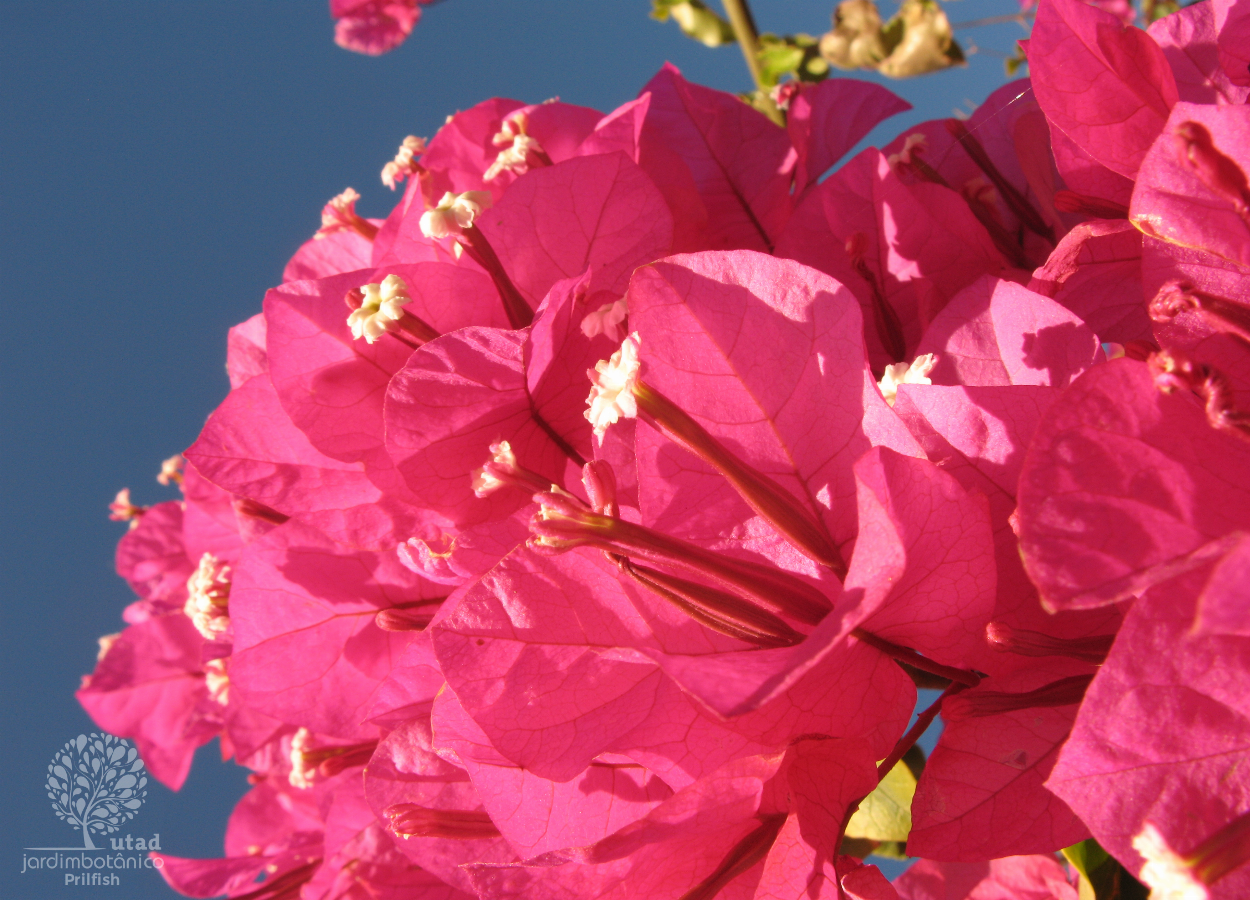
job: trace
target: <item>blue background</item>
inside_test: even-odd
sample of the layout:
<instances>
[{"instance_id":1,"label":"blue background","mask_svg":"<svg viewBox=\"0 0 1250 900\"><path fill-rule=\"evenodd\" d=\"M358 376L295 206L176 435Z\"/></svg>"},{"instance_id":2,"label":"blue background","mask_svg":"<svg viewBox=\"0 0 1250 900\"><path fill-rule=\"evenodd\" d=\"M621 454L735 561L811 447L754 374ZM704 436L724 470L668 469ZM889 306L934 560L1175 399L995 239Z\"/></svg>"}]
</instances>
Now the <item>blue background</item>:
<instances>
[{"instance_id":1,"label":"blue background","mask_svg":"<svg viewBox=\"0 0 1250 900\"><path fill-rule=\"evenodd\" d=\"M406 134L432 135L448 114L496 94L534 102L553 96L606 111L631 98L667 58L694 80L730 91L750 88L737 48L706 49L647 17L647 0L454 0L430 8L405 46L378 59L336 48L325 2L5 2L0 39L0 292L6 325L0 331L3 497L0 638L3 642L4 815L0 817L0 897L41 899L85 895L47 872L21 875L22 847L74 845L77 835L53 816L42 787L47 762L65 741L94 727L72 697L80 676L94 667L97 637L121 629L120 611L133 597L112 571L113 546L126 526L108 521L106 506L118 488L129 485L141 505L179 496L153 480L162 459L188 446L228 388L224 367L226 330L256 312L292 252L318 228L321 205L349 184L362 193L361 214L384 217L395 200L377 176ZM220 856L225 819L246 788L244 770L220 763L216 741L201 750L186 786L176 795L155 782L130 834L160 833L165 851L182 856ZM869 141L882 144L911 121L944 116L981 100L1004 81L1001 58L982 52L964 69L889 85L923 111L887 122ZM753 5L761 30L819 33L828 28L831 2L757 0ZM137 900L174 896L155 873L129 874L111 895ZM959 0L948 7L952 21L1013 12L1013 0ZM1014 24L961 34L1002 53L1024 32Z\"/></svg>"}]
</instances>

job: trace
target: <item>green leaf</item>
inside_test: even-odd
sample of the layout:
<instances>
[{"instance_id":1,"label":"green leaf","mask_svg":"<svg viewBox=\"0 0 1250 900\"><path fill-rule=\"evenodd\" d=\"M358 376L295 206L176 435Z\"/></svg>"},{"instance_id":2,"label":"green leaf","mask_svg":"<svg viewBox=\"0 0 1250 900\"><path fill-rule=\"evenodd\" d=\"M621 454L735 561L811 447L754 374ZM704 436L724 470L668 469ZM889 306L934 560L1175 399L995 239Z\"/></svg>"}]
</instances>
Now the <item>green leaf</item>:
<instances>
[{"instance_id":1,"label":"green leaf","mask_svg":"<svg viewBox=\"0 0 1250 900\"><path fill-rule=\"evenodd\" d=\"M672 18L685 34L709 47L715 47L735 42L735 37L729 23L699 0L652 0L652 18L662 22Z\"/></svg>"},{"instance_id":2,"label":"green leaf","mask_svg":"<svg viewBox=\"0 0 1250 900\"><path fill-rule=\"evenodd\" d=\"M1109 855L1093 838L1062 849L1063 855L1079 875L1079 900L1145 900L1148 892L1120 863Z\"/></svg>"},{"instance_id":3,"label":"green leaf","mask_svg":"<svg viewBox=\"0 0 1250 900\"><path fill-rule=\"evenodd\" d=\"M757 57L760 63L762 80L770 87L776 85L787 75L797 81L818 82L827 77L829 65L820 55L818 40L814 37L804 33L782 36L766 33L760 35Z\"/></svg>"},{"instance_id":4,"label":"green leaf","mask_svg":"<svg viewBox=\"0 0 1250 900\"><path fill-rule=\"evenodd\" d=\"M906 762L901 761L893 767L872 793L860 803L859 807L848 823L845 834L853 838L865 838L877 841L905 842L911 829L911 817L910 808L918 780Z\"/></svg>"}]
</instances>

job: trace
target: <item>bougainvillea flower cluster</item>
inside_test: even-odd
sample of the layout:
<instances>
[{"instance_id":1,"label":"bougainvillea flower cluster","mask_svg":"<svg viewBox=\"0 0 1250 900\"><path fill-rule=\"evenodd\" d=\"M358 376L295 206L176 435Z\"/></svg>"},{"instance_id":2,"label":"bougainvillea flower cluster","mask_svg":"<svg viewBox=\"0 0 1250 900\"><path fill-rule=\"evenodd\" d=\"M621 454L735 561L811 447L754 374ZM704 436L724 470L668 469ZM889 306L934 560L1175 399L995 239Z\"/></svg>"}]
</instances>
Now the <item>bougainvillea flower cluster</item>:
<instances>
[{"instance_id":1,"label":"bougainvillea flower cluster","mask_svg":"<svg viewBox=\"0 0 1250 900\"><path fill-rule=\"evenodd\" d=\"M359 217L350 190L327 205L322 228L295 256L258 314L229 332L230 392L190 449L161 468L183 496L145 509L121 493L110 510L133 525L118 545L117 568L138 594L78 695L101 727L135 739L154 777L177 789L198 747L211 739L252 774L218 860L165 859L165 878L189 897L336 898L1076 898L1085 874L1056 854L1095 842L1164 899L1250 896L1250 148L1245 5L1203 0L1140 30L1079 0L1042 0L1028 51L1032 78L1000 88L969 120L931 120L844 160L871 128L908 106L883 87L842 78L796 88L782 128L733 96L689 83L670 65L617 111L492 99L453 116L431 140L408 137L382 177L403 195L385 221ZM339 4L342 30L375 48L391 39L349 17L412 24L414 4ZM903 849L920 860L891 885L866 855ZM939 715L944 729L926 760L914 744ZM942 692L915 717L918 687Z\"/></svg>"}]
</instances>

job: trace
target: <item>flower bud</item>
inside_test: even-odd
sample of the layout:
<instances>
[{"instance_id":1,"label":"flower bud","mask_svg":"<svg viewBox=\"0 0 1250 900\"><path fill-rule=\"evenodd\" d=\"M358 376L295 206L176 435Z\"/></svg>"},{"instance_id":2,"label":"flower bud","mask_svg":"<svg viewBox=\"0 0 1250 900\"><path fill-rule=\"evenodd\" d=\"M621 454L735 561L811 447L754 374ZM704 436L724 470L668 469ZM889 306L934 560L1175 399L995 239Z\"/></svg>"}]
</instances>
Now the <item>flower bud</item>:
<instances>
[{"instance_id":1,"label":"flower bud","mask_svg":"<svg viewBox=\"0 0 1250 900\"><path fill-rule=\"evenodd\" d=\"M985 628L986 642L996 651L1031 657L1061 656L1101 665L1106 658L1114 639L1114 635L1104 635L1082 638L1056 638L1042 633L1020 629L1014 629L1002 622L989 622Z\"/></svg>"},{"instance_id":2,"label":"flower bud","mask_svg":"<svg viewBox=\"0 0 1250 900\"><path fill-rule=\"evenodd\" d=\"M204 638L210 641L228 639L230 632L230 620L228 612L228 603L230 591L230 568L224 565L211 553L205 552L201 558L197 568L187 581L188 598L184 606L184 611Z\"/></svg>"},{"instance_id":3,"label":"flower bud","mask_svg":"<svg viewBox=\"0 0 1250 900\"><path fill-rule=\"evenodd\" d=\"M592 507L596 513L616 517L616 484L615 475L610 463L605 460L594 460L583 466L583 483Z\"/></svg>"},{"instance_id":4,"label":"flower bud","mask_svg":"<svg viewBox=\"0 0 1250 900\"><path fill-rule=\"evenodd\" d=\"M1056 707L1080 704L1093 677L1093 675L1082 675L1061 679L1032 691L1017 693L986 691L961 694L947 699L943 706L943 715L948 718L963 717L967 718L984 717L1024 709Z\"/></svg>"},{"instance_id":5,"label":"flower bud","mask_svg":"<svg viewBox=\"0 0 1250 900\"><path fill-rule=\"evenodd\" d=\"M402 838L438 838L456 840L480 840L497 838L501 835L485 811L444 810L428 808L412 803L398 803L385 808L383 814L391 830Z\"/></svg>"},{"instance_id":6,"label":"flower bud","mask_svg":"<svg viewBox=\"0 0 1250 900\"><path fill-rule=\"evenodd\" d=\"M1215 147L1209 130L1199 122L1187 121L1178 125L1174 132L1177 151L1181 164L1192 171L1207 188L1231 204L1235 212L1250 225L1250 187L1247 183L1247 177L1235 161Z\"/></svg>"}]
</instances>

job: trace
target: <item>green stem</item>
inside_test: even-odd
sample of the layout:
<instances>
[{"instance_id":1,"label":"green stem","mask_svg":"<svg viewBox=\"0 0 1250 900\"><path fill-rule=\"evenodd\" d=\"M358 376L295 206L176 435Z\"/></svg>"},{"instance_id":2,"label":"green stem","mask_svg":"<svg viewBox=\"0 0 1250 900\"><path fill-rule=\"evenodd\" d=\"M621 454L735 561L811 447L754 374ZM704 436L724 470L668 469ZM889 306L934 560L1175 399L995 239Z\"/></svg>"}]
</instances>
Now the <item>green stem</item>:
<instances>
[{"instance_id":1,"label":"green stem","mask_svg":"<svg viewBox=\"0 0 1250 900\"><path fill-rule=\"evenodd\" d=\"M779 125L784 126L784 119L771 98L768 87L764 83L758 56L758 32L748 4L747 0L721 0L736 39L742 51L749 71L761 96L758 106L771 119Z\"/></svg>"}]
</instances>

